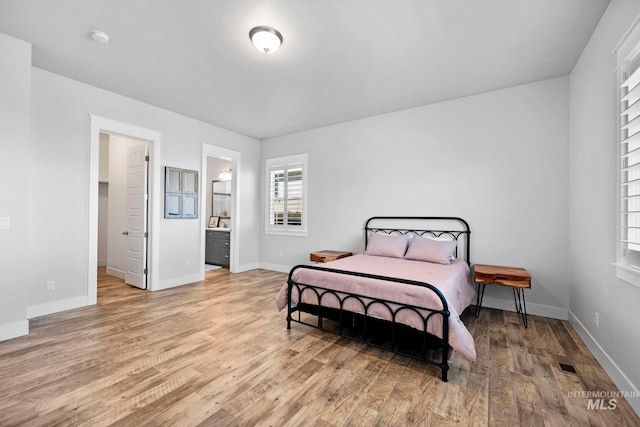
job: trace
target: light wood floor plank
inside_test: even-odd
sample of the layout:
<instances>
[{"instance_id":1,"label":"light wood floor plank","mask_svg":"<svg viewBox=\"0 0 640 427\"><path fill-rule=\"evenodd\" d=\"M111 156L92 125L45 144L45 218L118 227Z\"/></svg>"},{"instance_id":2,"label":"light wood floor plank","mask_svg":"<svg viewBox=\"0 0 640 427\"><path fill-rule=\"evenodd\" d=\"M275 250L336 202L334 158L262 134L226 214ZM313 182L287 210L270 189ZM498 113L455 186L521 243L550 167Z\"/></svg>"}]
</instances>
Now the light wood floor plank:
<instances>
[{"instance_id":1,"label":"light wood floor plank","mask_svg":"<svg viewBox=\"0 0 640 427\"><path fill-rule=\"evenodd\" d=\"M203 282L152 293L127 286L119 279L106 275L104 268L99 269L98 305L32 319L29 335L0 343L0 426L104 425L199 426L370 426L374 425L473 426L589 426L640 426L640 419L625 400L619 397L616 409L588 410L588 399L574 394L581 391L613 391L614 385L569 323L530 315L527 330L516 313L482 309L478 318L466 312L463 318L475 340L479 360L472 365L453 351L450 357L449 383L442 382L436 367L298 324L286 330L285 314L275 309L275 296L287 275L260 269L236 275L224 269L207 272ZM563 372L559 363L575 366L576 373Z\"/></svg>"}]
</instances>

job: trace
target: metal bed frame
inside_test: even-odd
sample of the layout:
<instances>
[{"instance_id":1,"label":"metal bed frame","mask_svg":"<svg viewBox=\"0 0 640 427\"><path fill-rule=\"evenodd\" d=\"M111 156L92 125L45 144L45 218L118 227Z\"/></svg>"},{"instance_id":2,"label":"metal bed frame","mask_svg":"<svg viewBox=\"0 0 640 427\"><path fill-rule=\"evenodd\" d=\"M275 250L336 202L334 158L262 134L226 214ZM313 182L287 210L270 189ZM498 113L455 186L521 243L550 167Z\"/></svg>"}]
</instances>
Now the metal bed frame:
<instances>
[{"instance_id":1,"label":"metal bed frame","mask_svg":"<svg viewBox=\"0 0 640 427\"><path fill-rule=\"evenodd\" d=\"M291 321L327 331L323 326L323 317L339 321L338 335L361 342L440 367L442 381L448 381L448 358L451 348L449 344L449 321L450 314L447 301L438 288L429 283L350 271L340 270L313 265L297 265L291 269L288 278L287 329L291 328ZM397 302L329 289L314 285L296 282L293 278L294 272L302 269L319 270L346 275L382 280L422 287L428 292L433 292L442 303L442 309L436 309L403 304ZM466 221L458 217L384 217L370 217L365 224L365 249L370 233L382 233L392 235L400 235L413 234L417 236L447 237L456 241L457 245L454 254L457 258L462 245L464 248L463 255L466 262L470 266L470 228ZM406 352L399 347L397 336L400 329L405 328L413 329L395 321L397 314L405 310L413 311L423 320L423 330L418 332L422 335L421 356ZM373 324L383 322L390 325L390 347L377 344L369 332L372 327L368 324ZM403 228L392 226L372 226L381 223L393 224L398 223L423 223L452 224L451 229L431 229ZM438 338L426 331L428 323L433 316L442 316L442 339ZM318 304L296 303L291 301L292 291L295 286L301 302L303 292L312 292L316 296ZM350 318L355 326L357 317L362 326L361 337L344 334L343 323ZM384 320L368 316L369 309L374 305L383 305L389 312L391 320ZM364 313L355 313L343 309L344 303L349 300L357 300L361 305ZM339 301L339 308L322 307L322 300L327 294ZM435 353L441 351L440 360L427 358L428 349L428 343L436 341ZM308 323L300 317L302 312L317 316L317 324ZM298 313L296 319L293 315L294 311Z\"/></svg>"}]
</instances>

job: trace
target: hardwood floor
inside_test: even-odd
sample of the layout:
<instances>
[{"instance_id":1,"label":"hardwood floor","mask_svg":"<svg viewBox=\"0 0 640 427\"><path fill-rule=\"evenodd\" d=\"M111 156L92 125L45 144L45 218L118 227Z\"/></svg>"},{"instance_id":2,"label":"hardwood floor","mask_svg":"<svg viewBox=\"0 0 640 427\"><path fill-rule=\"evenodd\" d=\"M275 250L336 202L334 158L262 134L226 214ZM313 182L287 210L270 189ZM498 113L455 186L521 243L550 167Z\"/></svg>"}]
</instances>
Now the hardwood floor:
<instances>
[{"instance_id":1,"label":"hardwood floor","mask_svg":"<svg viewBox=\"0 0 640 427\"><path fill-rule=\"evenodd\" d=\"M616 399L616 409L588 409L588 398L578 395L580 391L612 391L617 389L567 322L531 316L526 330L515 313L483 309L479 318L469 315L463 318L475 339L479 360L471 365L454 352L448 383L441 382L437 368L297 324L286 330L285 313L275 311L275 296L287 275L261 270L231 275L227 269L207 272L205 282L153 293L133 288L99 270L98 305L32 319L29 336L0 342L0 426L104 425L303 426L373 425L552 426L639 426L640 420L623 398ZM577 373L563 372L560 362L574 366Z\"/></svg>"}]
</instances>

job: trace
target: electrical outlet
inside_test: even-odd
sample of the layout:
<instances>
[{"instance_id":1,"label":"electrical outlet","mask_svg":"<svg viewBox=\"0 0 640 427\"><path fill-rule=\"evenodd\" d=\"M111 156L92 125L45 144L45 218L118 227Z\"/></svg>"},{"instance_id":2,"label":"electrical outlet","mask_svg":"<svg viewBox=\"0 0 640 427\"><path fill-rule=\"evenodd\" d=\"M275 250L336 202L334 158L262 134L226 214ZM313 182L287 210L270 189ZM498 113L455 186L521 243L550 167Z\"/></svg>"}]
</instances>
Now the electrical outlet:
<instances>
[{"instance_id":1,"label":"electrical outlet","mask_svg":"<svg viewBox=\"0 0 640 427\"><path fill-rule=\"evenodd\" d=\"M599 326L599 315L596 311L595 316L595 323L597 329Z\"/></svg>"},{"instance_id":2,"label":"electrical outlet","mask_svg":"<svg viewBox=\"0 0 640 427\"><path fill-rule=\"evenodd\" d=\"M0 218L0 229L4 230L9 229L10 229L10 218L6 218Z\"/></svg>"},{"instance_id":3,"label":"electrical outlet","mask_svg":"<svg viewBox=\"0 0 640 427\"><path fill-rule=\"evenodd\" d=\"M47 281L46 284L46 290L49 291L54 291L55 289L55 281Z\"/></svg>"},{"instance_id":4,"label":"electrical outlet","mask_svg":"<svg viewBox=\"0 0 640 427\"><path fill-rule=\"evenodd\" d=\"M186 262L186 267L189 268L191 267L191 262L192 261L188 260Z\"/></svg>"}]
</instances>

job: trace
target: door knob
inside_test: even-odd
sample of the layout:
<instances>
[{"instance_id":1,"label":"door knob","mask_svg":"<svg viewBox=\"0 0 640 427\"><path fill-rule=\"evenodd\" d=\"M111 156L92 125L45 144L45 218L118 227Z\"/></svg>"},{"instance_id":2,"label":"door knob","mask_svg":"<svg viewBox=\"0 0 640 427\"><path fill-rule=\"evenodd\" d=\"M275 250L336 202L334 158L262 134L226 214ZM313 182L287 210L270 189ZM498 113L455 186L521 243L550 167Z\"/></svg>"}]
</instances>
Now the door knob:
<instances>
[{"instance_id":1,"label":"door knob","mask_svg":"<svg viewBox=\"0 0 640 427\"><path fill-rule=\"evenodd\" d=\"M127 231L125 231L121 234L124 235L129 235L129 232Z\"/></svg>"}]
</instances>

